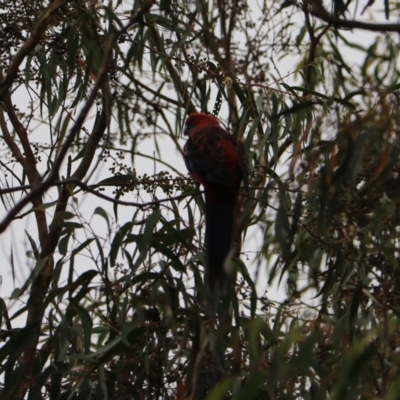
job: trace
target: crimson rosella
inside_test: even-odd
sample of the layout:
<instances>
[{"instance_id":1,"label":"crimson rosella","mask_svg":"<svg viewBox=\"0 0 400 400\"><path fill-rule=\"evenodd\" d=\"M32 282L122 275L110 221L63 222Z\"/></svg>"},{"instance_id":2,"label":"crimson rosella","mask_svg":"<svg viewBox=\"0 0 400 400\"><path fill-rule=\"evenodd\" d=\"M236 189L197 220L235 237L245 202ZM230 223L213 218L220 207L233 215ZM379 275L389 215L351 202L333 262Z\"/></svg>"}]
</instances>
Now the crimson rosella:
<instances>
[{"instance_id":1,"label":"crimson rosella","mask_svg":"<svg viewBox=\"0 0 400 400\"><path fill-rule=\"evenodd\" d=\"M221 127L218 120L212 115L197 112L189 115L186 121L186 127L184 133L189 137L183 151L185 163L193 179L204 186L205 194L205 208L206 230L205 236L206 254L205 282L209 289L213 290L216 283L223 292L226 280L226 273L224 269L224 262L232 247L234 223L234 213L236 205L241 181L248 187L248 167L243 144Z\"/></svg>"}]
</instances>

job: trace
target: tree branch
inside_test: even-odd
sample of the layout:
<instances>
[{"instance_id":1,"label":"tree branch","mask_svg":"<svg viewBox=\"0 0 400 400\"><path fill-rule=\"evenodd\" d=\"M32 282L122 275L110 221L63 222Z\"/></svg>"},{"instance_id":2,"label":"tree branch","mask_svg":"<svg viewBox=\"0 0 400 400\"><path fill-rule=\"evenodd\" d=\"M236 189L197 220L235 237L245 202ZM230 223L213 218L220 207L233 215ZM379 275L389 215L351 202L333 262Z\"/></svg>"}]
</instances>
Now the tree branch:
<instances>
[{"instance_id":1,"label":"tree branch","mask_svg":"<svg viewBox=\"0 0 400 400\"><path fill-rule=\"evenodd\" d=\"M329 13L322 5L322 1L318 0L305 0L302 7L303 11L307 12L315 17L336 27L336 28L351 29L360 29L377 32L396 32L400 33L400 24L391 24L369 23L364 22L355 20L347 20L339 18Z\"/></svg>"},{"instance_id":2,"label":"tree branch","mask_svg":"<svg viewBox=\"0 0 400 400\"><path fill-rule=\"evenodd\" d=\"M3 137L7 145L16 159L22 166L27 177L32 187L38 183L40 179L40 176L36 168L36 161L30 146L27 134L24 128L18 119L13 108L9 94L7 94L4 102L7 108L7 112L11 122L21 141L25 154L25 158L22 154L19 148L12 137L8 129L4 116L3 108L0 105L0 126L3 133ZM36 209L35 215L40 243L42 247L48 231L45 210ZM34 207L38 207L42 202L42 196L40 194L31 200Z\"/></svg>"},{"instance_id":3,"label":"tree branch","mask_svg":"<svg viewBox=\"0 0 400 400\"><path fill-rule=\"evenodd\" d=\"M4 111L3 106L0 105L0 128L2 132L3 136L3 138L5 142L11 151L16 160L22 165L25 170L27 163L27 162L20 149L14 141L8 129L7 123L4 116Z\"/></svg>"},{"instance_id":4,"label":"tree branch","mask_svg":"<svg viewBox=\"0 0 400 400\"><path fill-rule=\"evenodd\" d=\"M103 83L106 77L114 43L117 38L117 31L113 29L110 33L109 41L107 43L107 47L104 56L102 65L97 76L97 80L87 101L81 111L74 125L67 136L65 141L61 147L58 156L55 160L51 171L46 179L36 187L12 209L0 224L0 233L4 232L8 225L23 208L37 196L45 192L52 185L53 181L57 178L59 169L78 132L79 132L82 127L87 115L91 108L96 98L97 94Z\"/></svg>"},{"instance_id":5,"label":"tree branch","mask_svg":"<svg viewBox=\"0 0 400 400\"><path fill-rule=\"evenodd\" d=\"M203 191L198 191L188 194L184 194L176 196L143 203L133 202L120 200L113 198L95 190L95 188L101 187L104 185L88 185L80 180L76 178L69 178L67 179L53 182L52 186L63 186L68 185L73 186L77 186L83 190L88 192L100 198L118 205L128 206L132 206L137 207L143 209L150 206L154 206L159 204L173 200L178 200L182 199L186 197L198 195L203 193ZM33 185L21 185L21 186L5 189L0 189L0 196L6 194L31 189Z\"/></svg>"},{"instance_id":6,"label":"tree branch","mask_svg":"<svg viewBox=\"0 0 400 400\"><path fill-rule=\"evenodd\" d=\"M35 357L37 344L42 320L44 313L44 299L51 281L54 266L53 255L59 239L61 230L56 224L47 234L40 253L39 260L47 260L40 273L37 278L33 281L30 295L28 301L28 313L26 325L33 325L37 327L37 336L35 342L26 351L23 356L24 372L22 379L28 381ZM20 210L34 198L44 193L49 187L53 186L55 180L62 162L77 133L81 128L88 112L95 99L95 95L106 76L107 68L104 66L108 64L109 58L105 55L103 64L98 75L98 80L87 102L81 112L74 127L72 128L55 161L47 179L37 186L10 211L0 225L0 232L4 231L8 225L15 217ZM57 202L53 220L56 218L58 213L66 209L68 199L70 195L70 187L64 187ZM27 389L27 383L23 383L22 387ZM111 51L105 54L111 55ZM113 38L112 33L109 37ZM22 393L21 398L25 395Z\"/></svg>"},{"instance_id":7,"label":"tree branch","mask_svg":"<svg viewBox=\"0 0 400 400\"><path fill-rule=\"evenodd\" d=\"M81 129L100 89L103 89L103 106L102 115L97 123L91 136L82 162L73 175L77 177L84 176L91 164L98 142L107 126L111 112L110 92L107 80L107 74L112 56L114 47L120 33L110 24L110 32L107 40L101 65L98 72L96 81L89 97L64 142L46 180L41 183L36 187L12 209L0 224L0 233L4 231L17 214L33 199L43 194L47 189L53 185L58 175L61 165L77 134ZM26 326L31 325L35 327L35 336L33 342L23 355L21 362L22 373L12 392L9 397L24 398L30 379L32 367L35 359L37 345L44 312L44 299L50 285L54 262L52 254L57 246L61 230L55 227L48 234L45 242L42 247L39 260L46 260L37 278L33 281L28 302L28 312ZM59 212L65 210L70 193L71 188L65 186L59 197L56 207L54 219ZM144 14L154 2L148 1L140 12L131 18L128 25L142 20Z\"/></svg>"},{"instance_id":8,"label":"tree branch","mask_svg":"<svg viewBox=\"0 0 400 400\"><path fill-rule=\"evenodd\" d=\"M24 43L19 50L14 56L7 70L7 73L5 77L0 83L0 101L5 96L17 76L19 69L19 67L25 58L29 53L39 42L48 25L49 22L54 13L70 0L56 0L43 12L29 38Z\"/></svg>"}]
</instances>

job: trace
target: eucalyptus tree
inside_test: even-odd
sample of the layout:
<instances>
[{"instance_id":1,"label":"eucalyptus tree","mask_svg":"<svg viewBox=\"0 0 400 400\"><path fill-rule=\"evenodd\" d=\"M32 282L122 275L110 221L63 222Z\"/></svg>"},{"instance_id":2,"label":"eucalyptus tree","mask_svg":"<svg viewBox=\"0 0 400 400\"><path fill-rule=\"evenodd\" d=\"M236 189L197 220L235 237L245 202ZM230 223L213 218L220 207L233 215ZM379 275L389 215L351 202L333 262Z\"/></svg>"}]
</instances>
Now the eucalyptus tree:
<instances>
[{"instance_id":1,"label":"eucalyptus tree","mask_svg":"<svg viewBox=\"0 0 400 400\"><path fill-rule=\"evenodd\" d=\"M0 95L2 239L13 246L3 250L0 368L2 379L2 398L19 399L141 398L168 399L259 399L393 399L399 397L399 235L400 185L398 105L399 73L397 3L349 0L264 2L222 0L206 2L161 0L128 1L66 0L43 1L4 0L0 6ZM244 144L251 176L249 192L241 192L235 220L234 250L226 264L236 282L224 296L210 294L203 282L204 250L204 206L201 189L188 175L182 160L182 132L186 116L195 111L214 113L225 128Z\"/></svg>"}]
</instances>

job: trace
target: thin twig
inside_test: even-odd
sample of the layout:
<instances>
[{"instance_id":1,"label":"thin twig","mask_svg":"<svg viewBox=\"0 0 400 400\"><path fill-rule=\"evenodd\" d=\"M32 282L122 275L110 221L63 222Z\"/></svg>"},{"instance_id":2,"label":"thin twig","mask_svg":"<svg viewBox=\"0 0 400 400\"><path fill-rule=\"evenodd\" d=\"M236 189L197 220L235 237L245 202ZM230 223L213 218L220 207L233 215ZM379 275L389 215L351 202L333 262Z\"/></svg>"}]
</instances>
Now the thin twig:
<instances>
[{"instance_id":1,"label":"thin twig","mask_svg":"<svg viewBox=\"0 0 400 400\"><path fill-rule=\"evenodd\" d=\"M350 29L360 29L377 32L400 32L400 24L390 24L370 23L354 20L347 20L339 18L329 13L323 6L322 1L318 0L307 0L309 1L304 1L304 5L302 7L303 10L325 22L329 23L337 28Z\"/></svg>"}]
</instances>

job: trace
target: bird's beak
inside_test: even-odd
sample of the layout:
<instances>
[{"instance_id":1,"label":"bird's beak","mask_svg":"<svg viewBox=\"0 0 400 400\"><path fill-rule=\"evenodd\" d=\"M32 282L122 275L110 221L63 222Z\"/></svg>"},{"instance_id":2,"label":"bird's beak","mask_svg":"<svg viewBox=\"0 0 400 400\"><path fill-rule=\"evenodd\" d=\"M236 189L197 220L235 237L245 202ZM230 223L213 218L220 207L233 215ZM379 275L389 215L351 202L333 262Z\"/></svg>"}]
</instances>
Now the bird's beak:
<instances>
[{"instance_id":1,"label":"bird's beak","mask_svg":"<svg viewBox=\"0 0 400 400\"><path fill-rule=\"evenodd\" d=\"M185 127L183 131L184 136L189 136L191 132L193 129L186 125L185 126Z\"/></svg>"}]
</instances>

